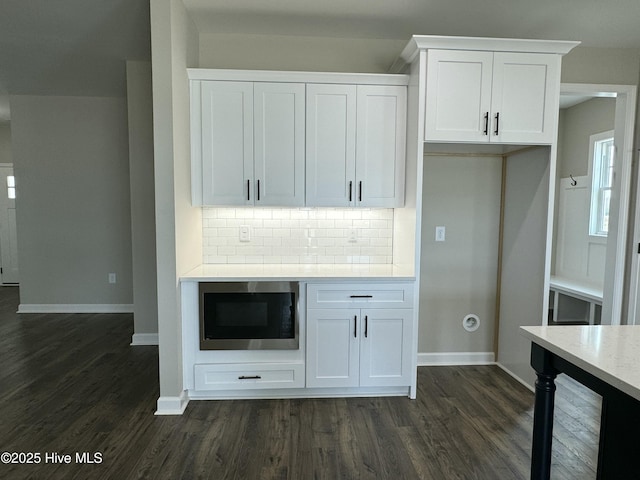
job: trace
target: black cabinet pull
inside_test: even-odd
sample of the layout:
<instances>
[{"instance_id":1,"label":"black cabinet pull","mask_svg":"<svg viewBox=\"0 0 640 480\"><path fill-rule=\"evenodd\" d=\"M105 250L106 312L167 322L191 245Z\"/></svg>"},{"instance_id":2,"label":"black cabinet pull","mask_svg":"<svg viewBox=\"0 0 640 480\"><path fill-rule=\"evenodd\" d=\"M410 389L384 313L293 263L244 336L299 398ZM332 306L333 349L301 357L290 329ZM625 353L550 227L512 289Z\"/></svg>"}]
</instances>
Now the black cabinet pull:
<instances>
[{"instance_id":1,"label":"black cabinet pull","mask_svg":"<svg viewBox=\"0 0 640 480\"><path fill-rule=\"evenodd\" d=\"M245 375L237 377L240 380L248 380L257 379L261 379L261 376L257 375L253 376L243 376Z\"/></svg>"},{"instance_id":2,"label":"black cabinet pull","mask_svg":"<svg viewBox=\"0 0 640 480\"><path fill-rule=\"evenodd\" d=\"M484 122L485 122L483 134L486 135L488 135L489 122L489 112L486 112L484 116Z\"/></svg>"},{"instance_id":3,"label":"black cabinet pull","mask_svg":"<svg viewBox=\"0 0 640 480\"><path fill-rule=\"evenodd\" d=\"M350 298L373 298L373 296L371 295L350 295Z\"/></svg>"},{"instance_id":4,"label":"black cabinet pull","mask_svg":"<svg viewBox=\"0 0 640 480\"><path fill-rule=\"evenodd\" d=\"M360 181L359 184L359 197L358 201L361 202L362 202L362 181Z\"/></svg>"},{"instance_id":5,"label":"black cabinet pull","mask_svg":"<svg viewBox=\"0 0 640 480\"><path fill-rule=\"evenodd\" d=\"M247 180L247 201L250 201L250 180Z\"/></svg>"},{"instance_id":6,"label":"black cabinet pull","mask_svg":"<svg viewBox=\"0 0 640 480\"><path fill-rule=\"evenodd\" d=\"M260 180L257 180L257 201L260 201Z\"/></svg>"},{"instance_id":7,"label":"black cabinet pull","mask_svg":"<svg viewBox=\"0 0 640 480\"><path fill-rule=\"evenodd\" d=\"M354 338L357 338L357 316L354 316Z\"/></svg>"},{"instance_id":8,"label":"black cabinet pull","mask_svg":"<svg viewBox=\"0 0 640 480\"><path fill-rule=\"evenodd\" d=\"M496 123L495 126L495 130L494 134L497 135L498 135L499 131L499 113L496 113L495 118Z\"/></svg>"},{"instance_id":9,"label":"black cabinet pull","mask_svg":"<svg viewBox=\"0 0 640 480\"><path fill-rule=\"evenodd\" d=\"M368 316L365 316L365 329L364 334L366 339L368 336Z\"/></svg>"},{"instance_id":10,"label":"black cabinet pull","mask_svg":"<svg viewBox=\"0 0 640 480\"><path fill-rule=\"evenodd\" d=\"M349 183L349 202L352 202L352 197L353 183L351 180Z\"/></svg>"}]
</instances>

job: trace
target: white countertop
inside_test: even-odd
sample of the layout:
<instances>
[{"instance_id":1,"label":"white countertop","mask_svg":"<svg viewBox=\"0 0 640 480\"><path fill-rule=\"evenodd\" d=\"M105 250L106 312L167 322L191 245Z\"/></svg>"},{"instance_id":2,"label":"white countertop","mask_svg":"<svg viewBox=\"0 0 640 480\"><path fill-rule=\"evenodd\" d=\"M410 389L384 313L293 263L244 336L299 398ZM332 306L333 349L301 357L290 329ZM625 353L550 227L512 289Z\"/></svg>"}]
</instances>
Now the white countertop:
<instances>
[{"instance_id":1,"label":"white countertop","mask_svg":"<svg viewBox=\"0 0 640 480\"><path fill-rule=\"evenodd\" d=\"M640 326L618 326L604 325L602 326L553 326L521 327L521 331L526 338L579 367L640 401Z\"/></svg>"},{"instance_id":2,"label":"white countertop","mask_svg":"<svg viewBox=\"0 0 640 480\"><path fill-rule=\"evenodd\" d=\"M370 280L407 281L415 280L414 268L388 264L203 264L181 276L181 281L221 281L262 280L269 281L275 279L289 281L328 280Z\"/></svg>"}]
</instances>

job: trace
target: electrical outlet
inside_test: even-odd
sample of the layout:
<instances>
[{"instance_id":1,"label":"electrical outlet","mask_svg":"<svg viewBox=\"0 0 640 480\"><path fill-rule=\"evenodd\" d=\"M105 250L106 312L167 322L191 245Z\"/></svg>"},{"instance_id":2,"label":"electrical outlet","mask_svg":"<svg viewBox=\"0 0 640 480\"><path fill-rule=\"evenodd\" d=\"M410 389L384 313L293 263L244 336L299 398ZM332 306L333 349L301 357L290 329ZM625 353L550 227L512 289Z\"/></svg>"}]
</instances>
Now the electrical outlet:
<instances>
[{"instance_id":1,"label":"electrical outlet","mask_svg":"<svg viewBox=\"0 0 640 480\"><path fill-rule=\"evenodd\" d=\"M116 279L116 273L109 273L108 276L108 282L111 284L115 284L117 280Z\"/></svg>"},{"instance_id":2,"label":"electrical outlet","mask_svg":"<svg viewBox=\"0 0 640 480\"><path fill-rule=\"evenodd\" d=\"M240 242L250 242L251 237L251 233L250 226L248 225L241 225L239 228L239 238Z\"/></svg>"},{"instance_id":3,"label":"electrical outlet","mask_svg":"<svg viewBox=\"0 0 640 480\"><path fill-rule=\"evenodd\" d=\"M357 231L355 228L352 228L348 229L348 241L352 243L356 243L357 241Z\"/></svg>"},{"instance_id":4,"label":"electrical outlet","mask_svg":"<svg viewBox=\"0 0 640 480\"><path fill-rule=\"evenodd\" d=\"M435 233L435 241L438 242L444 242L445 240L445 235L446 231L445 226L436 226Z\"/></svg>"}]
</instances>

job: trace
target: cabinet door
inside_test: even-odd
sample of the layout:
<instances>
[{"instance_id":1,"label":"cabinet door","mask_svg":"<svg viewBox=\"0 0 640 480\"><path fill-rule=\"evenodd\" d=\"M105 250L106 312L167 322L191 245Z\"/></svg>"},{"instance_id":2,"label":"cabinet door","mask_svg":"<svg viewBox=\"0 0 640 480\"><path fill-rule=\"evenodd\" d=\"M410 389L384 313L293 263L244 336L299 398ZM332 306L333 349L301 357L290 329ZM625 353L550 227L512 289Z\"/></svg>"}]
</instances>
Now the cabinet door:
<instances>
[{"instance_id":1,"label":"cabinet door","mask_svg":"<svg viewBox=\"0 0 640 480\"><path fill-rule=\"evenodd\" d=\"M202 196L204 205L244 205L253 203L253 105L253 84L249 82L232 82L202 81L201 88Z\"/></svg>"},{"instance_id":2,"label":"cabinet door","mask_svg":"<svg viewBox=\"0 0 640 480\"><path fill-rule=\"evenodd\" d=\"M306 138L306 206L347 206L354 205L355 191L356 85L329 85L307 84Z\"/></svg>"},{"instance_id":3,"label":"cabinet door","mask_svg":"<svg viewBox=\"0 0 640 480\"><path fill-rule=\"evenodd\" d=\"M305 158L305 85L286 83L254 83L254 127L255 149L254 161L255 187L255 204L265 206L304 206Z\"/></svg>"},{"instance_id":4,"label":"cabinet door","mask_svg":"<svg viewBox=\"0 0 640 480\"><path fill-rule=\"evenodd\" d=\"M307 387L357 387L359 383L359 372L358 368L359 354L359 344L361 335L359 309L308 309L307 314L307 344L306 383Z\"/></svg>"},{"instance_id":5,"label":"cabinet door","mask_svg":"<svg viewBox=\"0 0 640 480\"><path fill-rule=\"evenodd\" d=\"M499 143L548 144L556 142L560 76L560 56L552 54L531 54L495 52L494 57L494 75L492 97L492 118L491 141Z\"/></svg>"},{"instance_id":6,"label":"cabinet door","mask_svg":"<svg viewBox=\"0 0 640 480\"><path fill-rule=\"evenodd\" d=\"M366 207L401 207L404 202L404 179L406 119L406 88L401 86L357 86L356 171L356 205Z\"/></svg>"},{"instance_id":7,"label":"cabinet door","mask_svg":"<svg viewBox=\"0 0 640 480\"><path fill-rule=\"evenodd\" d=\"M412 364L411 360L412 318L412 310L406 309L363 309L361 313L362 331L360 349L360 386L402 386L411 384L411 374Z\"/></svg>"},{"instance_id":8,"label":"cabinet door","mask_svg":"<svg viewBox=\"0 0 640 480\"><path fill-rule=\"evenodd\" d=\"M493 52L432 50L427 52L426 98L425 141L460 142L485 142L489 141L487 120L490 111Z\"/></svg>"}]
</instances>

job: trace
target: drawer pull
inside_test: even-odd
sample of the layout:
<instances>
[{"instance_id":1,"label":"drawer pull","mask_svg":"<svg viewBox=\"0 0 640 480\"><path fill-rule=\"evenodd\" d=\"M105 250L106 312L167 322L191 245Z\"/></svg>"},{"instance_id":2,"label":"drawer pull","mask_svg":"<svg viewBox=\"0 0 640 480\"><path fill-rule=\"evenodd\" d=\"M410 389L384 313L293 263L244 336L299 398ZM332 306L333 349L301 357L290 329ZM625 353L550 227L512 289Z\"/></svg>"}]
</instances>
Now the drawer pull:
<instances>
[{"instance_id":1,"label":"drawer pull","mask_svg":"<svg viewBox=\"0 0 640 480\"><path fill-rule=\"evenodd\" d=\"M261 376L257 375L253 376L244 376L245 375L237 377L239 378L237 379L241 380L246 380L253 379L251 380L261 379Z\"/></svg>"},{"instance_id":2,"label":"drawer pull","mask_svg":"<svg viewBox=\"0 0 640 480\"><path fill-rule=\"evenodd\" d=\"M350 298L373 298L373 295L351 295Z\"/></svg>"}]
</instances>

